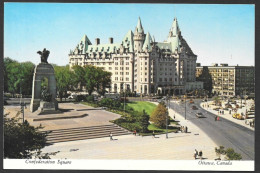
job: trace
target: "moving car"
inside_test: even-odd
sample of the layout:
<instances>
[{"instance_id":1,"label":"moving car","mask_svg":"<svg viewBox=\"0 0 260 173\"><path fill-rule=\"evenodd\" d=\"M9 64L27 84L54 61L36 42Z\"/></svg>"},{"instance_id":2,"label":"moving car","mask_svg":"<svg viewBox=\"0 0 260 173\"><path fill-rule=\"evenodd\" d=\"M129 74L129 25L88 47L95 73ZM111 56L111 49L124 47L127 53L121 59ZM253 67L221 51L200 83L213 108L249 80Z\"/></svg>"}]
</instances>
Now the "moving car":
<instances>
[{"instance_id":1,"label":"moving car","mask_svg":"<svg viewBox=\"0 0 260 173\"><path fill-rule=\"evenodd\" d=\"M192 106L193 111L194 110L198 110L198 108L196 106Z\"/></svg>"},{"instance_id":2,"label":"moving car","mask_svg":"<svg viewBox=\"0 0 260 173\"><path fill-rule=\"evenodd\" d=\"M205 116L201 113L200 112L195 115L199 118L204 118Z\"/></svg>"}]
</instances>

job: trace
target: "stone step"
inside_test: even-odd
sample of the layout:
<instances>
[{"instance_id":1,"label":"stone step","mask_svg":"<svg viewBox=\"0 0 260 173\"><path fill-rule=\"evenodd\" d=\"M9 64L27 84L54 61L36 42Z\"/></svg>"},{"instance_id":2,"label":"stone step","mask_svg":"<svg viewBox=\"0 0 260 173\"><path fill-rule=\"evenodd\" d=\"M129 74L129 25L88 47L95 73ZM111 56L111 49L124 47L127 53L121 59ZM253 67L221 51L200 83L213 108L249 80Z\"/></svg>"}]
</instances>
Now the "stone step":
<instances>
[{"instance_id":1,"label":"stone step","mask_svg":"<svg viewBox=\"0 0 260 173\"><path fill-rule=\"evenodd\" d=\"M47 143L51 144L52 143L64 142L71 141L81 140L92 139L96 138L109 137L111 131L113 135L113 136L128 135L132 133L114 124L110 124L112 125L108 125L92 126L84 127L65 129L60 129L47 131L43 131L43 133L46 132L50 132L47 136Z\"/></svg>"},{"instance_id":2,"label":"stone step","mask_svg":"<svg viewBox=\"0 0 260 173\"><path fill-rule=\"evenodd\" d=\"M47 139L56 138L74 136L89 135L95 135L104 134L104 133L109 135L111 131L112 133L113 134L119 132L131 133L129 132L124 130L118 129L108 129L104 130L100 129L99 131L86 131L88 132L84 131L79 131L75 133L76 132L66 133L67 134L61 133L55 134L51 134L47 136Z\"/></svg>"},{"instance_id":3,"label":"stone step","mask_svg":"<svg viewBox=\"0 0 260 173\"><path fill-rule=\"evenodd\" d=\"M75 141L80 140L84 140L91 139L102 138L106 137L109 138L109 135L105 134L104 135L94 136L86 136L82 137L68 138L54 140L50 140L46 142L49 144L64 142ZM116 136L128 135L132 133L119 133L117 134L113 134L113 137Z\"/></svg>"},{"instance_id":4,"label":"stone step","mask_svg":"<svg viewBox=\"0 0 260 173\"><path fill-rule=\"evenodd\" d=\"M94 126L82 127L76 128L60 129L55 130L43 131L44 132L51 132L52 134L59 133L65 133L75 131L75 132L84 130L88 131L86 130L96 130L100 129L115 128L121 128L121 127L114 125L103 125L101 126Z\"/></svg>"},{"instance_id":5,"label":"stone step","mask_svg":"<svg viewBox=\"0 0 260 173\"><path fill-rule=\"evenodd\" d=\"M79 127L75 128L59 129L52 130L42 131L43 133L46 132L56 133L57 132L63 132L70 131L68 132L81 130L88 129L98 129L104 127L104 128L107 127L117 127L122 128L114 124L108 124L110 125L105 125L93 126Z\"/></svg>"}]
</instances>

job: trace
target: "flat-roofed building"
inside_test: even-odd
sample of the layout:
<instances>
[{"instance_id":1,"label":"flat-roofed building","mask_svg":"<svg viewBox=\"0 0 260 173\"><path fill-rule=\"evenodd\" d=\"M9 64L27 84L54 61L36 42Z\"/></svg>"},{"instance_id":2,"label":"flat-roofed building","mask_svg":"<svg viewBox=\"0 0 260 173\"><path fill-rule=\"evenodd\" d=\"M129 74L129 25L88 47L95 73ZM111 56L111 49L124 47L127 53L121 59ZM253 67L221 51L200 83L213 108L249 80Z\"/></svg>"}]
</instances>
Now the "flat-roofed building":
<instances>
[{"instance_id":1,"label":"flat-roofed building","mask_svg":"<svg viewBox=\"0 0 260 173\"><path fill-rule=\"evenodd\" d=\"M225 96L247 95L255 92L255 67L253 66L228 66L228 64L220 64L220 66L217 64L212 64L212 66L207 66L210 74L211 74L212 78L212 87L213 87L212 91L213 93ZM196 77L198 77L202 72L203 68L204 67L197 63L196 72Z\"/></svg>"}]
</instances>

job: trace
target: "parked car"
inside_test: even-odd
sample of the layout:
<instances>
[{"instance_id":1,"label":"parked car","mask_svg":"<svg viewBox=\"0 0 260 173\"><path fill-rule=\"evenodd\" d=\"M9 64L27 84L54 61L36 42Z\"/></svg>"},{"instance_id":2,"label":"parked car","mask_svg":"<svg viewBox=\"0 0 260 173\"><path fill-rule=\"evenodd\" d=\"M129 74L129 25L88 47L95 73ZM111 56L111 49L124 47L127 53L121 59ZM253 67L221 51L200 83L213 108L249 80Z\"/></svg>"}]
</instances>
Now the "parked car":
<instances>
[{"instance_id":1,"label":"parked car","mask_svg":"<svg viewBox=\"0 0 260 173\"><path fill-rule=\"evenodd\" d=\"M200 112L195 115L199 118L204 118L205 116L201 113Z\"/></svg>"}]
</instances>

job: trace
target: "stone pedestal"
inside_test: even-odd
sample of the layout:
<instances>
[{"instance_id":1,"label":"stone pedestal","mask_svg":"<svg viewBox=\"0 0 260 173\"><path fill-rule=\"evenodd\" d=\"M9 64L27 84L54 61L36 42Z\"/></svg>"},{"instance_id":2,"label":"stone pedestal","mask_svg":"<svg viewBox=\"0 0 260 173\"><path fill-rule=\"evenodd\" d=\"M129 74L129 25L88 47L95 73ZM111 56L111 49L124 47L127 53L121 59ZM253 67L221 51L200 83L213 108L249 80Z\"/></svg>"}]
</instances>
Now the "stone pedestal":
<instances>
[{"instance_id":1,"label":"stone pedestal","mask_svg":"<svg viewBox=\"0 0 260 173\"><path fill-rule=\"evenodd\" d=\"M48 90L52 97L50 104L51 104L55 107L51 108L57 110L58 108L58 104L56 100L56 83L54 69L51 64L45 63L41 63L37 65L34 70L33 82L32 91L32 97L30 107L30 111L33 112L37 110L40 106L41 98L41 82L44 77L46 77L48 80ZM44 105L45 104L41 105L44 106ZM46 105L48 105L47 103Z\"/></svg>"}]
</instances>

